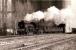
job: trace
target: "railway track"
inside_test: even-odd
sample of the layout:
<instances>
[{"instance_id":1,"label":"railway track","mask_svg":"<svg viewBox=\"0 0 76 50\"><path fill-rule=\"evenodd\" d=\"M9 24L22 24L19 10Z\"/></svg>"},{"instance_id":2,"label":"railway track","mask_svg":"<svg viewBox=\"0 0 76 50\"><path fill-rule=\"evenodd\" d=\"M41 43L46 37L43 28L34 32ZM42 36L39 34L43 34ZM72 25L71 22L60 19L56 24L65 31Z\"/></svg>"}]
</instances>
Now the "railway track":
<instances>
[{"instance_id":1,"label":"railway track","mask_svg":"<svg viewBox=\"0 0 76 50\"><path fill-rule=\"evenodd\" d=\"M68 41L76 39L75 37L71 37L69 38L63 39L65 38L58 40L52 41L49 39L48 38L49 41L39 44L33 44L29 46L26 46L18 48L12 49L13 50L39 50L43 48L48 47L54 45L56 45L62 43L66 43Z\"/></svg>"},{"instance_id":2,"label":"railway track","mask_svg":"<svg viewBox=\"0 0 76 50\"><path fill-rule=\"evenodd\" d=\"M58 43L62 43L62 40L64 42L71 40L71 39L75 39L76 35L73 34L73 35L72 34L69 35L69 34L59 34L59 35L56 34L56 35L55 34L47 34L47 35L35 35L35 36L21 36L21 37L13 37L13 38L3 39L4 40L0 39L0 43L2 42L9 42L7 44L2 45L0 44L0 47L2 47L3 46L4 48L1 49L1 48L0 48L0 50L9 50L10 49L10 50L32 50L35 49L35 50L41 49L41 48L47 47L47 46L53 45ZM51 44L51 43L53 43ZM5 48L7 48L5 49ZM2 40L2 41L1 40Z\"/></svg>"},{"instance_id":3,"label":"railway track","mask_svg":"<svg viewBox=\"0 0 76 50\"><path fill-rule=\"evenodd\" d=\"M69 41L76 39L75 37L70 37L72 38L63 39L52 42L44 43L44 44L31 47L27 48L28 50L32 49L30 50L41 50L41 49L51 46L49 47L57 45L64 43L63 44ZM23 49L22 48L22 50L23 50Z\"/></svg>"},{"instance_id":4,"label":"railway track","mask_svg":"<svg viewBox=\"0 0 76 50\"><path fill-rule=\"evenodd\" d=\"M68 41L76 39L76 38L72 37L70 38L64 39L55 41L42 44L34 44L30 46L20 47L21 48L11 49L14 50L40 50L46 47L47 47L60 44L61 43L66 43Z\"/></svg>"}]
</instances>

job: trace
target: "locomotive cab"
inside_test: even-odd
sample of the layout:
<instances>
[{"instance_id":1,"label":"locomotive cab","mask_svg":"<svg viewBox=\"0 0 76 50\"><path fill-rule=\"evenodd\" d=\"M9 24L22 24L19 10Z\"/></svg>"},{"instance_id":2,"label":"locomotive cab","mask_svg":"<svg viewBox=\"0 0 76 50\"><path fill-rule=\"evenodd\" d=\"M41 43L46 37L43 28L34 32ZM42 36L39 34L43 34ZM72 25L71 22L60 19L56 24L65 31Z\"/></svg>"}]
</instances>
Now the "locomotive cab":
<instances>
[{"instance_id":1,"label":"locomotive cab","mask_svg":"<svg viewBox=\"0 0 76 50\"><path fill-rule=\"evenodd\" d=\"M17 28L18 26L17 30L17 34L22 35L22 34L26 34L25 27L25 23L22 19L20 22L18 22Z\"/></svg>"}]
</instances>

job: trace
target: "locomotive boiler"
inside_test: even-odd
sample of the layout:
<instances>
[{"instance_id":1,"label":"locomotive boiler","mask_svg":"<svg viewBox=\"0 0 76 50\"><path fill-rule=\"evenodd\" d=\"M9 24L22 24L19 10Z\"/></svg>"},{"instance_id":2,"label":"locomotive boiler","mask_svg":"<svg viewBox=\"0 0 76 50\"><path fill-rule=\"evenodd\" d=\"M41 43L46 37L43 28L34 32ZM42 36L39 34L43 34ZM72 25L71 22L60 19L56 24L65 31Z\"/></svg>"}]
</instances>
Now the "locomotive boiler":
<instances>
[{"instance_id":1,"label":"locomotive boiler","mask_svg":"<svg viewBox=\"0 0 76 50\"><path fill-rule=\"evenodd\" d=\"M39 34L44 34L51 33L49 34L54 33L64 33L65 31L65 24L61 24L57 26L58 25L53 24L55 23L50 21L45 22L47 21L43 21L45 20L43 19L39 21L29 22L23 20L19 22L18 21L18 26L17 33L20 35L25 35L26 33L26 35Z\"/></svg>"}]
</instances>

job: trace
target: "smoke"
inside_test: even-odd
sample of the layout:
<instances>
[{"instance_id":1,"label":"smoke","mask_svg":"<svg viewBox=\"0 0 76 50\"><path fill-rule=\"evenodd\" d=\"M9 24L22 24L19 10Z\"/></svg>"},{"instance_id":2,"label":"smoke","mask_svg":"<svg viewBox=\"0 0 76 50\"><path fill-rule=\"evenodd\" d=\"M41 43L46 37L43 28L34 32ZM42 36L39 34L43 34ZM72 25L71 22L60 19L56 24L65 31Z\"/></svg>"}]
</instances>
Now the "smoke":
<instances>
[{"instance_id":1,"label":"smoke","mask_svg":"<svg viewBox=\"0 0 76 50\"><path fill-rule=\"evenodd\" d=\"M39 21L44 18L44 13L41 11L36 11L38 12L34 12L31 14L26 14L26 17L25 15L24 20L29 21L34 21L32 20Z\"/></svg>"},{"instance_id":2,"label":"smoke","mask_svg":"<svg viewBox=\"0 0 76 50\"><path fill-rule=\"evenodd\" d=\"M48 8L46 12L39 11L35 12L34 12L30 14L29 13L25 15L27 16L24 17L24 20L29 21L36 20L37 21L41 21L39 20L44 19L46 21L52 21L57 25L61 24L62 22L64 24L69 23L70 22L73 16L73 14L71 8L69 7L64 8L60 10L54 6L50 6L52 7ZM68 22L68 21L69 21L69 22Z\"/></svg>"},{"instance_id":3,"label":"smoke","mask_svg":"<svg viewBox=\"0 0 76 50\"><path fill-rule=\"evenodd\" d=\"M56 25L59 25L60 23L60 10L54 6L53 6L49 8L48 8L46 12L45 13L44 12L45 16L44 20L47 21L54 21Z\"/></svg>"},{"instance_id":4,"label":"smoke","mask_svg":"<svg viewBox=\"0 0 76 50\"><path fill-rule=\"evenodd\" d=\"M48 8L46 12L39 11L31 13L32 14L26 14L26 17L25 15L24 20L29 21L35 20L36 21L41 21L39 20L44 19L46 21L54 21L56 25L59 25L60 23L60 10L54 6L53 6L49 8Z\"/></svg>"},{"instance_id":5,"label":"smoke","mask_svg":"<svg viewBox=\"0 0 76 50\"><path fill-rule=\"evenodd\" d=\"M33 20L35 20L39 21L44 18L44 13L42 11L39 11L32 13Z\"/></svg>"},{"instance_id":6,"label":"smoke","mask_svg":"<svg viewBox=\"0 0 76 50\"><path fill-rule=\"evenodd\" d=\"M32 14L28 14L30 13L26 14L26 16L24 18L25 21L30 21L28 22L32 21Z\"/></svg>"},{"instance_id":7,"label":"smoke","mask_svg":"<svg viewBox=\"0 0 76 50\"><path fill-rule=\"evenodd\" d=\"M62 21L64 23L66 23L67 21L71 21L71 19L72 19L74 14L73 13L70 7L67 7L61 10L60 11L61 15L60 13Z\"/></svg>"},{"instance_id":8,"label":"smoke","mask_svg":"<svg viewBox=\"0 0 76 50\"><path fill-rule=\"evenodd\" d=\"M53 19L56 14L58 14L58 10L59 11L55 6L51 6L53 7L48 8L46 12L44 20L46 21L51 20Z\"/></svg>"},{"instance_id":9,"label":"smoke","mask_svg":"<svg viewBox=\"0 0 76 50\"><path fill-rule=\"evenodd\" d=\"M72 22L74 18L74 13L72 11L71 7L69 6L61 10L60 11L61 15L60 13L61 17L62 24L63 23L67 24L66 25L65 30L66 28L66 32L71 32L72 30L72 28L73 22Z\"/></svg>"}]
</instances>

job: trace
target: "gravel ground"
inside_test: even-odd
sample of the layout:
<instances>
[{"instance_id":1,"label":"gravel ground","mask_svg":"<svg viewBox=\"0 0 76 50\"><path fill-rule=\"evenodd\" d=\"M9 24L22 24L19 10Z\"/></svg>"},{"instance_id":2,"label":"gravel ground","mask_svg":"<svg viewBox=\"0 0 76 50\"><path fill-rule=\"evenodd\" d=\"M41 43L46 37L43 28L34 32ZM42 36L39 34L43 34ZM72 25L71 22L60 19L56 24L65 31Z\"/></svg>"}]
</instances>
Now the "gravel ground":
<instances>
[{"instance_id":1,"label":"gravel ground","mask_svg":"<svg viewBox=\"0 0 76 50\"><path fill-rule=\"evenodd\" d=\"M40 45L51 42L51 43L54 42L64 39L71 38L72 37L76 37L76 34L43 34L45 35L40 35L28 36L24 36L16 37L4 38L0 38L0 50L15 50L17 48L22 48L23 47L28 48L32 46L39 45ZM55 50L54 48L53 50Z\"/></svg>"}]
</instances>

